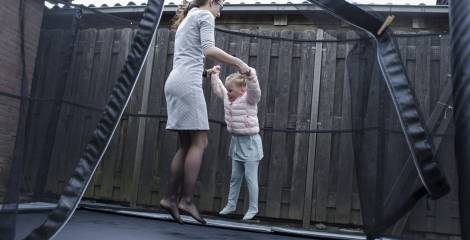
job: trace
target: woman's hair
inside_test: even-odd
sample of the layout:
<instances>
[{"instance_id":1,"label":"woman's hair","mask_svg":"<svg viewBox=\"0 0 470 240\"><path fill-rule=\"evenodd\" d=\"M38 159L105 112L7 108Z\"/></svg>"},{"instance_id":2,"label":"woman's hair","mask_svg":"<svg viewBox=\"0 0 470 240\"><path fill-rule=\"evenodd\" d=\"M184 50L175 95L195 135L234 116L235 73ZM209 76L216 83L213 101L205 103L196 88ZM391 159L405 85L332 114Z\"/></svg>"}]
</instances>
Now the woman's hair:
<instances>
[{"instance_id":1,"label":"woman's hair","mask_svg":"<svg viewBox=\"0 0 470 240\"><path fill-rule=\"evenodd\" d=\"M241 87L246 87L247 76L241 74L237 72L235 73L233 73L226 77L225 84L228 84L233 83L238 87L243 88Z\"/></svg>"},{"instance_id":2,"label":"woman's hair","mask_svg":"<svg viewBox=\"0 0 470 240\"><path fill-rule=\"evenodd\" d=\"M177 7L176 14L172 20L172 27L176 29L184 19L187 15L190 10L195 7L199 7L204 5L210 0L183 0L182 4Z\"/></svg>"}]
</instances>

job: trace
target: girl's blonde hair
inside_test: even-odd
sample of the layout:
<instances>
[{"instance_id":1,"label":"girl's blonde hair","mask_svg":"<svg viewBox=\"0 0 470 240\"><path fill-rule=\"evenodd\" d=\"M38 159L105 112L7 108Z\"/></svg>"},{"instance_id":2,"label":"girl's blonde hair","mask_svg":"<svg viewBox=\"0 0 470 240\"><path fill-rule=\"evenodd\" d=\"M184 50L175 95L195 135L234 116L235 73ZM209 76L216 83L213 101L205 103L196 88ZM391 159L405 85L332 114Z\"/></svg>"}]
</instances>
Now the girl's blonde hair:
<instances>
[{"instance_id":1,"label":"girl's blonde hair","mask_svg":"<svg viewBox=\"0 0 470 240\"><path fill-rule=\"evenodd\" d=\"M247 79L245 75L239 74L241 73L235 72L237 73L233 73L227 76L225 82L226 85L232 83L233 83L238 87L242 88L246 87L246 83Z\"/></svg>"},{"instance_id":2,"label":"girl's blonde hair","mask_svg":"<svg viewBox=\"0 0 470 240\"><path fill-rule=\"evenodd\" d=\"M187 15L190 10L195 7L200 7L206 4L209 0L193 0L187 1L189 0L183 0L182 4L179 5L176 11L176 14L171 21L172 22L172 26L174 29L178 28L178 27Z\"/></svg>"}]
</instances>

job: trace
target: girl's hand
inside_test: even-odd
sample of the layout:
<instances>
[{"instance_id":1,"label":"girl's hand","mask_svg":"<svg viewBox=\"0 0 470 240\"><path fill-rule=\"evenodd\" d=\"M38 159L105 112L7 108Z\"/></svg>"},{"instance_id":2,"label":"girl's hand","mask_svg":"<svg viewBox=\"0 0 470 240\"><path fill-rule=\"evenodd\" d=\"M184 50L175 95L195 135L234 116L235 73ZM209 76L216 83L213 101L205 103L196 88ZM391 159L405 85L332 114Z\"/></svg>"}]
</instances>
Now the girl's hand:
<instances>
[{"instance_id":1,"label":"girl's hand","mask_svg":"<svg viewBox=\"0 0 470 240\"><path fill-rule=\"evenodd\" d=\"M221 67L220 65L216 65L210 69L207 70L207 74L211 76L212 77L219 77L221 71Z\"/></svg>"}]
</instances>

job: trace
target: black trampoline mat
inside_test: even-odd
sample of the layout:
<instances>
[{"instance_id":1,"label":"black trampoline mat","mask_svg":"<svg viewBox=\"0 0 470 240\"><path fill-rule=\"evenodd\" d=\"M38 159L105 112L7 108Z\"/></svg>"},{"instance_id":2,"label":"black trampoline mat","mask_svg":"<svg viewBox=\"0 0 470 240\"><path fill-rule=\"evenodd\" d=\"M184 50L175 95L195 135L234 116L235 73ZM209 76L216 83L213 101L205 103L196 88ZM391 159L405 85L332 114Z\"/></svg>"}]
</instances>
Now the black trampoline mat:
<instances>
[{"instance_id":1,"label":"black trampoline mat","mask_svg":"<svg viewBox=\"0 0 470 240\"><path fill-rule=\"evenodd\" d=\"M179 240L183 239L200 240L230 240L234 239L241 240L269 240L285 240L306 239L308 238L277 235L273 234L250 232L188 224L181 225L173 222L112 214L83 210L79 210L74 215L70 221L58 235L53 239L69 240L96 239L103 240L107 239L120 240L136 239L169 240ZM43 213L22 213L18 215L16 239L23 239L33 228L38 226L47 216Z\"/></svg>"}]
</instances>

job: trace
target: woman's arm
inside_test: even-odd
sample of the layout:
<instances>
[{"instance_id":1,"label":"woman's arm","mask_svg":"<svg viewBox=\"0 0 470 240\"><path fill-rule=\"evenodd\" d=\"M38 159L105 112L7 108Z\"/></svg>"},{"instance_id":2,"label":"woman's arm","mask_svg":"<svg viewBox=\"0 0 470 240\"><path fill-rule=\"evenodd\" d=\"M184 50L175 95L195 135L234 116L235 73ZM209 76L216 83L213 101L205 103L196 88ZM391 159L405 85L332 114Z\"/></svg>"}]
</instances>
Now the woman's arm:
<instances>
[{"instance_id":1,"label":"woman's arm","mask_svg":"<svg viewBox=\"0 0 470 240\"><path fill-rule=\"evenodd\" d=\"M214 17L210 12L205 10L206 11L201 11L199 19L201 43L204 55L217 61L235 66L238 68L241 74L247 74L249 71L249 66L239 59L227 53L221 49L215 46L215 35L214 31L215 27L215 21Z\"/></svg>"},{"instance_id":2,"label":"woman's arm","mask_svg":"<svg viewBox=\"0 0 470 240\"><path fill-rule=\"evenodd\" d=\"M212 46L209 47L204 49L204 55L217 61L228 64L236 66L241 74L245 74L249 72L249 66L240 59L233 56L227 53L218 47Z\"/></svg>"}]
</instances>

